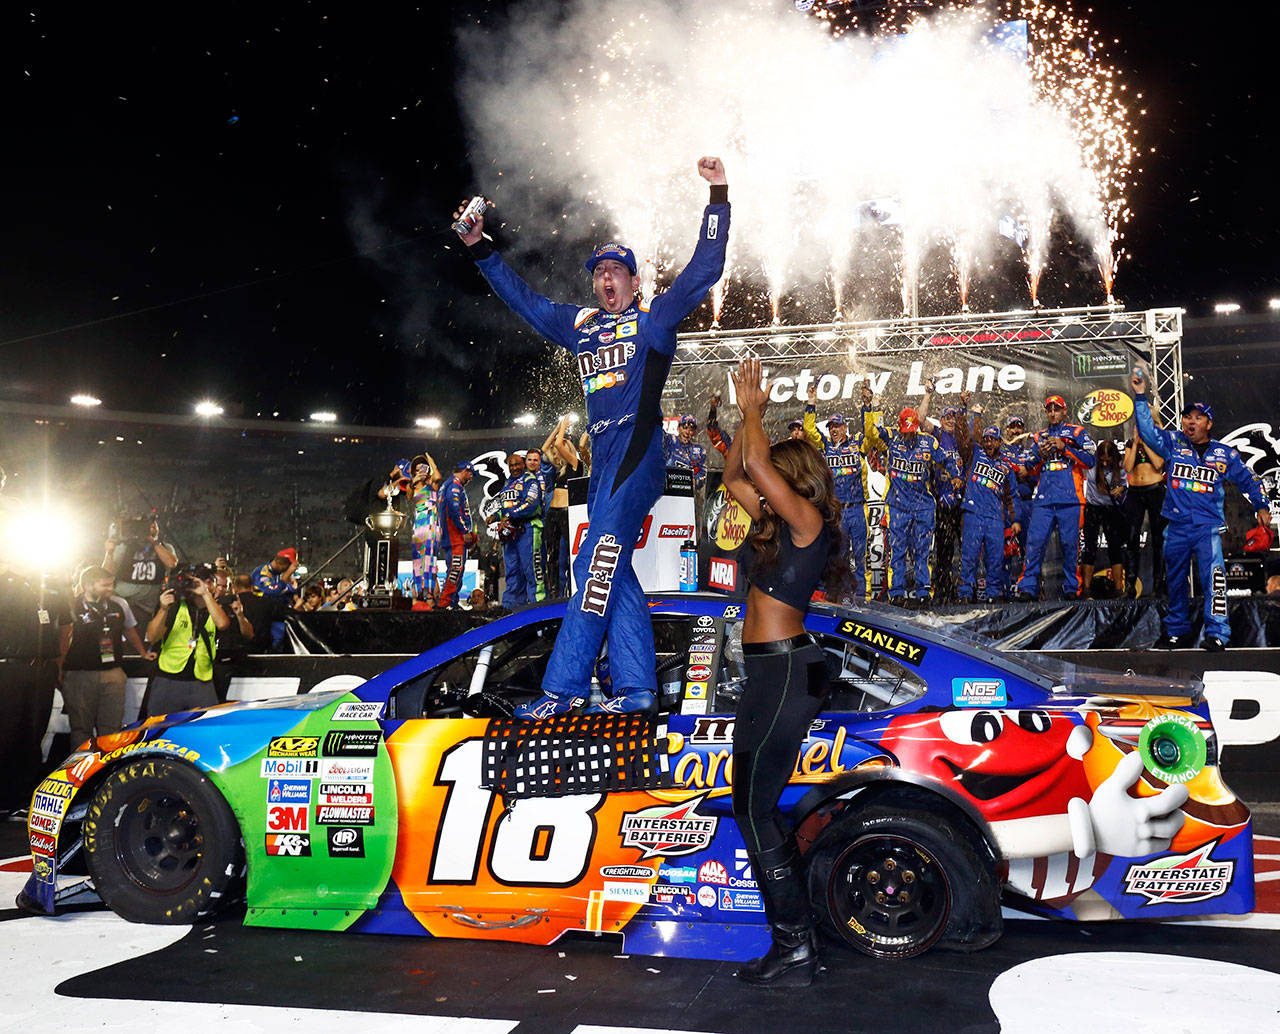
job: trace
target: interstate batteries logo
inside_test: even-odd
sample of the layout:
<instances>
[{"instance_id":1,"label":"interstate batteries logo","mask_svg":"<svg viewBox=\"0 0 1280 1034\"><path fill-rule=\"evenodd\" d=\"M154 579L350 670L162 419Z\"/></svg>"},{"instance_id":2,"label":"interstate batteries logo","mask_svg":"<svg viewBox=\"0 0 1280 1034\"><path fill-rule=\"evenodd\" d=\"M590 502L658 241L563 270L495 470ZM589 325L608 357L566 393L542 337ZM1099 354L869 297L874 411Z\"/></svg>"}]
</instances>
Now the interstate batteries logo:
<instances>
[{"instance_id":1,"label":"interstate batteries logo","mask_svg":"<svg viewBox=\"0 0 1280 1034\"><path fill-rule=\"evenodd\" d=\"M644 853L641 860L662 856L678 856L692 854L704 849L712 842L718 823L718 817L696 814L697 807L706 798L706 794L676 806L659 806L627 814L622 818L621 830L623 847L640 848Z\"/></svg>"},{"instance_id":2,"label":"interstate batteries logo","mask_svg":"<svg viewBox=\"0 0 1280 1034\"><path fill-rule=\"evenodd\" d=\"M1203 901L1222 896L1231 885L1235 864L1235 859L1218 860L1211 857L1211 851L1220 843L1220 838L1185 855L1168 857L1130 866L1124 877L1124 892L1145 898L1147 904L1163 903L1185 904Z\"/></svg>"}]
</instances>

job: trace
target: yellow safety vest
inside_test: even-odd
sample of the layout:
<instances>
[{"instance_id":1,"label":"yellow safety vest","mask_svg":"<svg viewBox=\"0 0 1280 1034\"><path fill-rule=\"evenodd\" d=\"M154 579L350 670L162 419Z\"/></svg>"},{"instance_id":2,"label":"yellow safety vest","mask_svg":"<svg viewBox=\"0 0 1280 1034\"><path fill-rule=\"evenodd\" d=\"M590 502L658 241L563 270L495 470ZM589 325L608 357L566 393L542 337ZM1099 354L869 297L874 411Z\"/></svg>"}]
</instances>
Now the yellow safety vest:
<instances>
[{"instance_id":1,"label":"yellow safety vest","mask_svg":"<svg viewBox=\"0 0 1280 1034\"><path fill-rule=\"evenodd\" d=\"M190 606L184 602L179 604L171 630L165 639L159 653L158 663L161 673L177 675L186 668L193 649L196 653L194 668L195 678L200 681L211 681L213 673L213 659L216 652L216 629L211 614L207 614L204 629L207 636L199 636L194 633Z\"/></svg>"}]
</instances>

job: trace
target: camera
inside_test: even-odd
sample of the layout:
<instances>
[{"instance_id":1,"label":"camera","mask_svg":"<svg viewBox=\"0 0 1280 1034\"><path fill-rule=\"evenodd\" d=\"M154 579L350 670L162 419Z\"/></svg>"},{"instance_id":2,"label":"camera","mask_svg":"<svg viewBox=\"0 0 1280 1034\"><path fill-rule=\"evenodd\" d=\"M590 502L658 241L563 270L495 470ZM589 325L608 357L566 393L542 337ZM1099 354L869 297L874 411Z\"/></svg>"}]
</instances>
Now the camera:
<instances>
[{"instance_id":1,"label":"camera","mask_svg":"<svg viewBox=\"0 0 1280 1034\"><path fill-rule=\"evenodd\" d=\"M209 564L197 564L187 567L179 566L170 571L164 582L164 588L173 590L177 599L193 603L199 599L198 589L201 581L214 578L214 569Z\"/></svg>"}]
</instances>

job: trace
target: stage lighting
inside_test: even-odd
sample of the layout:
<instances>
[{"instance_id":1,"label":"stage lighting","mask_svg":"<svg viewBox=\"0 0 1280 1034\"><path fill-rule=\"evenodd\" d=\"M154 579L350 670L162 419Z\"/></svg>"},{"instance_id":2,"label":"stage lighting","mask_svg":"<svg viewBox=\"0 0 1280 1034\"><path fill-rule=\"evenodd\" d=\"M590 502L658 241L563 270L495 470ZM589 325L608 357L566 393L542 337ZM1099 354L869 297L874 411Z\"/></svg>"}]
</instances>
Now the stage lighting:
<instances>
[{"instance_id":1,"label":"stage lighting","mask_svg":"<svg viewBox=\"0 0 1280 1034\"><path fill-rule=\"evenodd\" d=\"M208 400L202 400L195 405L195 413L199 416L207 418L221 416L224 412L223 407L212 401Z\"/></svg>"},{"instance_id":2,"label":"stage lighting","mask_svg":"<svg viewBox=\"0 0 1280 1034\"><path fill-rule=\"evenodd\" d=\"M535 424L537 419L535 415L527 413L516 417L514 423L521 426L531 426Z\"/></svg>"},{"instance_id":3,"label":"stage lighting","mask_svg":"<svg viewBox=\"0 0 1280 1034\"><path fill-rule=\"evenodd\" d=\"M93 395L83 393L79 393L70 397L70 403L74 405L85 407L94 407L101 404L101 400Z\"/></svg>"},{"instance_id":4,"label":"stage lighting","mask_svg":"<svg viewBox=\"0 0 1280 1034\"><path fill-rule=\"evenodd\" d=\"M1238 303L1230 302L1218 303L1214 305L1214 313L1221 315L1226 315L1233 314L1239 311L1241 307Z\"/></svg>"},{"instance_id":5,"label":"stage lighting","mask_svg":"<svg viewBox=\"0 0 1280 1034\"><path fill-rule=\"evenodd\" d=\"M14 566L51 573L65 571L82 555L84 547L82 522L75 521L65 509L38 506L14 512L8 516L3 531Z\"/></svg>"},{"instance_id":6,"label":"stage lighting","mask_svg":"<svg viewBox=\"0 0 1280 1034\"><path fill-rule=\"evenodd\" d=\"M1280 298L1273 298L1269 300L1268 305L1269 309L1274 310L1280 310Z\"/></svg>"},{"instance_id":7,"label":"stage lighting","mask_svg":"<svg viewBox=\"0 0 1280 1034\"><path fill-rule=\"evenodd\" d=\"M439 430L442 426L442 421L437 417L419 417L415 419L415 426L431 430Z\"/></svg>"},{"instance_id":8,"label":"stage lighting","mask_svg":"<svg viewBox=\"0 0 1280 1034\"><path fill-rule=\"evenodd\" d=\"M329 411L318 411L311 413L309 419L316 422L323 422L330 423L338 421L336 413Z\"/></svg>"}]
</instances>

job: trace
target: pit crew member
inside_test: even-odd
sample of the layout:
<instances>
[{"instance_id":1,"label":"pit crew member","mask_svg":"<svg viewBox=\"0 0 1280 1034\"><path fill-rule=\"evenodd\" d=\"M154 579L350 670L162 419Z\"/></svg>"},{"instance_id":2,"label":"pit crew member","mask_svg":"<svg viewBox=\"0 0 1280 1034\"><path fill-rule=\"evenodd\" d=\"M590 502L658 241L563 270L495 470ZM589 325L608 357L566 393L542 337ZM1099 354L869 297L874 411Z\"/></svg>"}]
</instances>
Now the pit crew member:
<instances>
[{"instance_id":1,"label":"pit crew member","mask_svg":"<svg viewBox=\"0 0 1280 1034\"><path fill-rule=\"evenodd\" d=\"M438 602L439 608L457 608L457 592L461 587L469 547L476 545L477 537L473 527L466 487L474 474L475 468L469 461L462 461L456 465L454 472L441 490L442 550L448 558L446 578Z\"/></svg>"},{"instance_id":2,"label":"pit crew member","mask_svg":"<svg viewBox=\"0 0 1280 1034\"><path fill-rule=\"evenodd\" d=\"M1008 523L1016 534L1020 529L1014 513L1013 492L1016 476L1014 464L1003 454L1000 429L993 424L980 431L980 449L975 449L967 422L961 420L957 427L957 446L965 468L961 505L964 515L961 540L961 566L956 602L973 602L978 563L981 557L985 572L987 600L1003 599L1008 592L1004 529ZM975 432L979 431L980 410L973 418Z\"/></svg>"}]
</instances>

